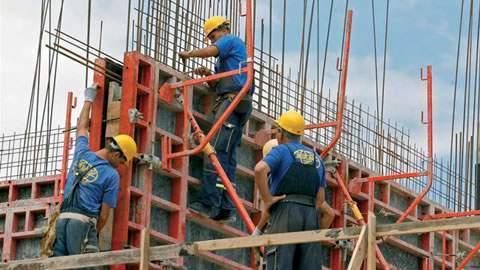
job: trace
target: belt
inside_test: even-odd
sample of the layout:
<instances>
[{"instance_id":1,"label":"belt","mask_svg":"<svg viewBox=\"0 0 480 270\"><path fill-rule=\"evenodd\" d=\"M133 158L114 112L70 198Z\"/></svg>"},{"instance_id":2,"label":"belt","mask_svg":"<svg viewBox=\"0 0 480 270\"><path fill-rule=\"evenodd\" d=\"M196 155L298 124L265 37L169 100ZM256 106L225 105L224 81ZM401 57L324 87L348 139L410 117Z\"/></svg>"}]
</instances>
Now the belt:
<instances>
[{"instance_id":1,"label":"belt","mask_svg":"<svg viewBox=\"0 0 480 270\"><path fill-rule=\"evenodd\" d=\"M97 222L97 219L95 218L89 217L85 215L79 213L67 212L63 212L62 214L61 212L58 218L59 219L72 219L80 221L84 223L90 223L95 226L96 226Z\"/></svg>"},{"instance_id":2,"label":"belt","mask_svg":"<svg viewBox=\"0 0 480 270\"><path fill-rule=\"evenodd\" d=\"M278 202L281 203L295 203L307 206L315 207L315 204L316 200L314 197L306 195L298 194L288 194L285 199L284 199Z\"/></svg>"}]
</instances>

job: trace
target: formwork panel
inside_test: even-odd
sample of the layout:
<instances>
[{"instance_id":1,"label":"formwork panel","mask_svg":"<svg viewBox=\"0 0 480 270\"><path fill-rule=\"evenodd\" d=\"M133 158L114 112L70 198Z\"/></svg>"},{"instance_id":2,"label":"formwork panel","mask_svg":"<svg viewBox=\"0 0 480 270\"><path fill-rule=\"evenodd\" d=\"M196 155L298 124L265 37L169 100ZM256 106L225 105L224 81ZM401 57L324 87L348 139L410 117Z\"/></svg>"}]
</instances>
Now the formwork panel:
<instances>
[{"instance_id":1,"label":"formwork panel","mask_svg":"<svg viewBox=\"0 0 480 270\"><path fill-rule=\"evenodd\" d=\"M204 240L219 239L226 238L227 236L219 232L210 229L195 222L187 221L186 228L186 241L191 242ZM215 254L223 256L228 259L247 266L250 262L250 249L235 249L233 250L227 250L215 252ZM196 265L195 261L202 259L192 257L190 262L193 262L192 265L186 264L189 269L198 269L193 266ZM204 269L210 269L209 267ZM217 268L220 269L225 269L223 268Z\"/></svg>"},{"instance_id":2,"label":"formwork panel","mask_svg":"<svg viewBox=\"0 0 480 270\"><path fill-rule=\"evenodd\" d=\"M391 264L395 266L399 269L408 270L422 270L420 263L420 258L413 255L398 248L391 246L392 245L381 244L380 249L387 260Z\"/></svg>"},{"instance_id":3,"label":"formwork panel","mask_svg":"<svg viewBox=\"0 0 480 270\"><path fill-rule=\"evenodd\" d=\"M41 238L42 237L35 237L37 238L24 239L20 239L16 240L16 255L15 259L18 260L22 259L35 258L40 256L40 250L38 247L40 246Z\"/></svg>"}]
</instances>

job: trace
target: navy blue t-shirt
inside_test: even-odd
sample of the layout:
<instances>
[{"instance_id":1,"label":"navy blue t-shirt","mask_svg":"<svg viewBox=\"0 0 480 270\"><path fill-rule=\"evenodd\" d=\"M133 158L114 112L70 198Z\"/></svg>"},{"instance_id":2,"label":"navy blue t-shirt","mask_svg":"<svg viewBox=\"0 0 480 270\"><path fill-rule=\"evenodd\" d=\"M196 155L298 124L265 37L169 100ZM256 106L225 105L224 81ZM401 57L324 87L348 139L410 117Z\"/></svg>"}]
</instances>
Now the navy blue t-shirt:
<instances>
[{"instance_id":1,"label":"navy blue t-shirt","mask_svg":"<svg viewBox=\"0 0 480 270\"><path fill-rule=\"evenodd\" d=\"M214 44L217 48L219 52L215 66L215 73L220 73L229 71L234 70L238 70L241 62L242 68L246 66L247 54L245 45L243 41L235 35L227 34L218 39ZM237 75L232 76L235 86L240 90L246 82L247 78L247 73L242 73Z\"/></svg>"},{"instance_id":2,"label":"navy blue t-shirt","mask_svg":"<svg viewBox=\"0 0 480 270\"><path fill-rule=\"evenodd\" d=\"M117 196L119 189L119 173L113 168L109 162L99 157L93 152L89 150L88 143L88 138L85 136L79 136L76 141L75 151L72 164L69 171L65 188L65 198L70 192L75 179L74 169L78 166L80 175L89 170L88 172L79 183L76 191L81 210L85 210L91 213L98 214L100 211L102 203L105 203L112 208L115 208L117 203ZM93 165L95 167L90 169Z\"/></svg>"},{"instance_id":3,"label":"navy blue t-shirt","mask_svg":"<svg viewBox=\"0 0 480 270\"><path fill-rule=\"evenodd\" d=\"M263 160L263 161L267 163L270 169L270 174L269 185L271 194L275 194L281 181L294 161L294 160L290 152L291 150L297 161L303 164L313 164L314 160L316 161L316 166L319 177L319 187L326 187L325 171L323 162L319 155L315 153L316 157L314 159L314 151L299 142L291 142L287 144L281 144L273 148Z\"/></svg>"}]
</instances>

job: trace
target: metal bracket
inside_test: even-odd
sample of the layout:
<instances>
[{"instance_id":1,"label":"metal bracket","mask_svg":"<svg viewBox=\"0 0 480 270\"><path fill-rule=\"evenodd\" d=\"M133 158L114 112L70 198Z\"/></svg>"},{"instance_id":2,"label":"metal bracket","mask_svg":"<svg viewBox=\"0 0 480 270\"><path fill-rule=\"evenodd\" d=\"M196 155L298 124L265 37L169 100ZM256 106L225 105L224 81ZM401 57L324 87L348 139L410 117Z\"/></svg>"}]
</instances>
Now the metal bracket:
<instances>
[{"instance_id":1,"label":"metal bracket","mask_svg":"<svg viewBox=\"0 0 480 270\"><path fill-rule=\"evenodd\" d=\"M354 250L354 246L351 240L339 240L335 242L335 248L339 249L343 249L347 250L352 251Z\"/></svg>"},{"instance_id":2,"label":"metal bracket","mask_svg":"<svg viewBox=\"0 0 480 270\"><path fill-rule=\"evenodd\" d=\"M149 154L148 154L143 153L138 155L139 163L137 164L149 164L149 169L156 171L161 171L162 169L162 163L159 157Z\"/></svg>"},{"instance_id":3,"label":"metal bracket","mask_svg":"<svg viewBox=\"0 0 480 270\"><path fill-rule=\"evenodd\" d=\"M340 68L340 60L337 56L336 63L336 70L340 72L343 70Z\"/></svg>"},{"instance_id":4,"label":"metal bracket","mask_svg":"<svg viewBox=\"0 0 480 270\"><path fill-rule=\"evenodd\" d=\"M420 80L422 81L426 81L427 79L427 77L423 77L423 68L420 68Z\"/></svg>"},{"instance_id":5,"label":"metal bracket","mask_svg":"<svg viewBox=\"0 0 480 270\"><path fill-rule=\"evenodd\" d=\"M428 125L430 123L428 121L424 121L424 113L425 112L421 111L421 123L425 125Z\"/></svg>"},{"instance_id":6,"label":"metal bracket","mask_svg":"<svg viewBox=\"0 0 480 270\"><path fill-rule=\"evenodd\" d=\"M129 110L128 108L129 122L133 124L137 123L139 119L143 119L143 113L142 113L136 108L130 108Z\"/></svg>"}]
</instances>

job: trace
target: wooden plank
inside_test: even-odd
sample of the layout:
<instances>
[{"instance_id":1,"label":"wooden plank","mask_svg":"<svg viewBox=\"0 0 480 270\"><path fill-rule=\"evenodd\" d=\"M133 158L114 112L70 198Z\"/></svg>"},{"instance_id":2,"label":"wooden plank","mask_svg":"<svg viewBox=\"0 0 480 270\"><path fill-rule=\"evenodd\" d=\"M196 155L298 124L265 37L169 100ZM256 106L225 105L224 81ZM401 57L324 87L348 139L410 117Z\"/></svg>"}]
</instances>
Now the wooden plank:
<instances>
[{"instance_id":1,"label":"wooden plank","mask_svg":"<svg viewBox=\"0 0 480 270\"><path fill-rule=\"evenodd\" d=\"M429 232L444 231L476 228L480 227L480 216L474 216L470 217L466 217L446 219L437 220L419 221L411 222L407 222L399 224L392 224L377 226L377 232L376 234L377 238L386 236L391 235L399 235L416 234Z\"/></svg>"},{"instance_id":2,"label":"wooden plank","mask_svg":"<svg viewBox=\"0 0 480 270\"><path fill-rule=\"evenodd\" d=\"M139 270L147 270L149 269L150 259L149 261L150 254L149 249L150 251L150 229L151 228L147 227L142 230L141 234L140 255L140 263Z\"/></svg>"},{"instance_id":3,"label":"wooden plank","mask_svg":"<svg viewBox=\"0 0 480 270\"><path fill-rule=\"evenodd\" d=\"M361 231L354 250L349 264L347 270L359 270L361 267L366 255L367 247L368 236L367 235L367 225L364 225Z\"/></svg>"},{"instance_id":4,"label":"wooden plank","mask_svg":"<svg viewBox=\"0 0 480 270\"><path fill-rule=\"evenodd\" d=\"M370 210L368 213L368 221L367 246L367 270L375 270L376 268L376 253L375 255L376 247L376 217Z\"/></svg>"},{"instance_id":5,"label":"wooden plank","mask_svg":"<svg viewBox=\"0 0 480 270\"><path fill-rule=\"evenodd\" d=\"M331 229L308 231L295 232L272 234L267 234L259 236L236 237L223 239L202 241L193 243L193 248L194 252L242 248L262 246L294 244L323 241L327 241L344 240L357 238L361 230L361 227L351 227L344 229Z\"/></svg>"},{"instance_id":6,"label":"wooden plank","mask_svg":"<svg viewBox=\"0 0 480 270\"><path fill-rule=\"evenodd\" d=\"M105 252L94 253L59 257L55 257L44 259L34 259L13 261L9 263L0 263L0 269L13 270L26 269L33 270L48 269L50 270L78 268L79 264L83 267L95 267L107 265L139 263L140 257L140 248L131 249ZM150 248L150 260L155 261L170 259L179 257L180 253L185 247L184 245L164 245Z\"/></svg>"},{"instance_id":7,"label":"wooden plank","mask_svg":"<svg viewBox=\"0 0 480 270\"><path fill-rule=\"evenodd\" d=\"M303 243L323 241L328 241L352 239L357 238L360 233L360 227L351 227L344 229L333 229L272 234L257 236L228 238L224 239L203 241L194 243L192 248L196 251L209 251L230 249L254 247L266 245L279 245ZM381 225L377 226L376 238L380 237L411 234L415 234L428 232L459 229L475 228L480 226L480 216L476 217L467 217L439 220L408 222L406 223Z\"/></svg>"}]
</instances>

